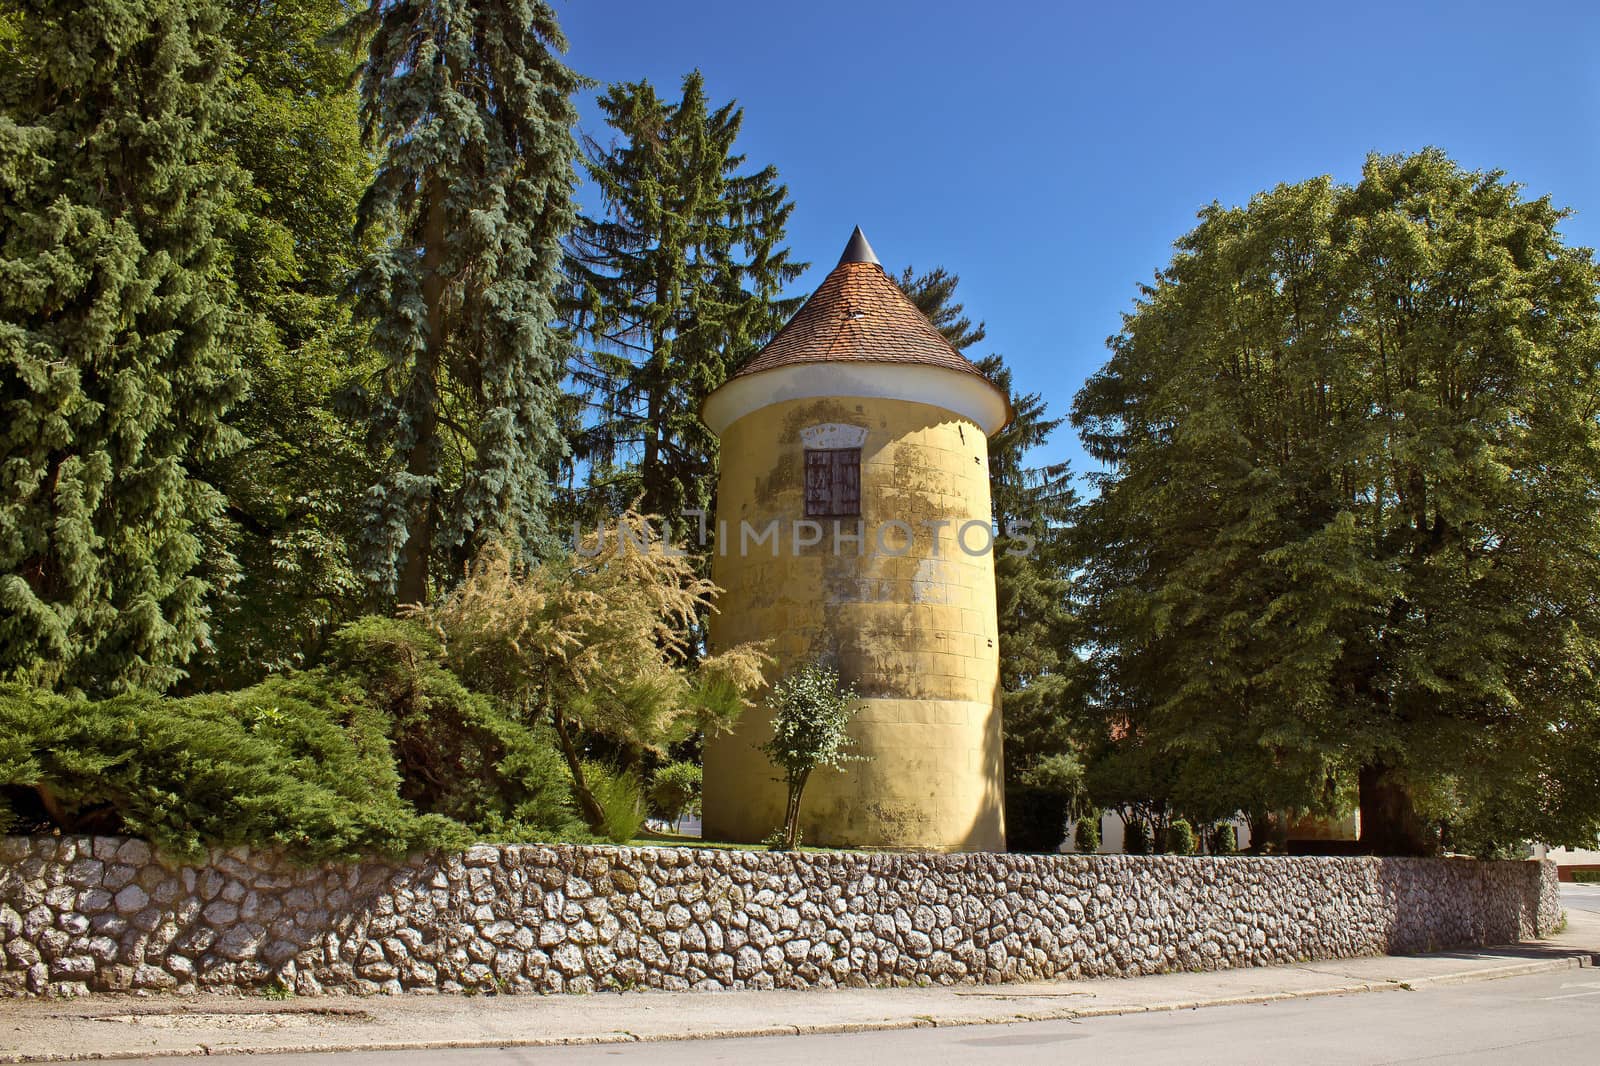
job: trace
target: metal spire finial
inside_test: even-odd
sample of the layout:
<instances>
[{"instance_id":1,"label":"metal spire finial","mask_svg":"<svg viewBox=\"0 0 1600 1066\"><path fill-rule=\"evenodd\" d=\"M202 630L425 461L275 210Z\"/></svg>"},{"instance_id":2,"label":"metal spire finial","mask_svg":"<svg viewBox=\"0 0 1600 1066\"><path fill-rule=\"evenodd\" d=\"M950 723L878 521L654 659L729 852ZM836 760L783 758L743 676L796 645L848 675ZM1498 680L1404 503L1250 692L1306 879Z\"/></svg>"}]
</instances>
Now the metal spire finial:
<instances>
[{"instance_id":1,"label":"metal spire finial","mask_svg":"<svg viewBox=\"0 0 1600 1066\"><path fill-rule=\"evenodd\" d=\"M880 264L880 262L860 227L856 226L838 263L862 262Z\"/></svg>"}]
</instances>

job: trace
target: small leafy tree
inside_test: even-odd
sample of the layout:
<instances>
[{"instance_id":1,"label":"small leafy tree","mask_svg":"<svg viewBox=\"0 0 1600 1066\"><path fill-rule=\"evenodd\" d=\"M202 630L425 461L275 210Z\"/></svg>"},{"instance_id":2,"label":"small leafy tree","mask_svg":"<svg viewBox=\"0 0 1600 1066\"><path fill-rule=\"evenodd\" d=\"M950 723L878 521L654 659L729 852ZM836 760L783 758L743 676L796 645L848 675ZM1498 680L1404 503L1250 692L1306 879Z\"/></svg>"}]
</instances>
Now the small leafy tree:
<instances>
[{"instance_id":1,"label":"small leafy tree","mask_svg":"<svg viewBox=\"0 0 1600 1066\"><path fill-rule=\"evenodd\" d=\"M1086 809L1087 794L1084 785L1084 771L1075 754L1069 751L1031 757L1035 761L1018 775L1019 781L1008 783L1005 793L1006 838L1008 850L1021 853L1056 853L1065 835L1069 820Z\"/></svg>"},{"instance_id":2,"label":"small leafy tree","mask_svg":"<svg viewBox=\"0 0 1600 1066\"><path fill-rule=\"evenodd\" d=\"M1021 772L1020 777L1023 784L1034 787L1047 789L1069 798L1075 810L1081 808L1086 792L1083 766L1075 754L1071 752L1059 752L1043 756L1031 767Z\"/></svg>"},{"instance_id":3,"label":"small leafy tree","mask_svg":"<svg viewBox=\"0 0 1600 1066\"><path fill-rule=\"evenodd\" d=\"M1222 822L1211 827L1208 844L1210 852L1214 855L1231 855L1238 851L1237 830L1231 822Z\"/></svg>"},{"instance_id":4,"label":"small leafy tree","mask_svg":"<svg viewBox=\"0 0 1600 1066\"><path fill-rule=\"evenodd\" d=\"M725 731L746 707L746 695L764 684L762 669L769 660L761 644L744 644L688 665L695 617L709 609L718 587L697 574L695 559L645 535L655 520L629 512L611 537L594 530L566 556L526 566L503 544L492 544L481 554L452 594L438 607L419 611L445 640L448 663L477 690L491 693L516 708L527 722L549 721L570 770L580 809L593 830L602 834L612 822L589 782L585 767L585 734L602 737L623 750L626 761L636 764L643 752L657 752L697 731Z\"/></svg>"},{"instance_id":5,"label":"small leafy tree","mask_svg":"<svg viewBox=\"0 0 1600 1066\"><path fill-rule=\"evenodd\" d=\"M1165 833L1164 852L1177 855L1192 855L1197 849L1197 836L1191 823L1185 819L1179 818L1171 822Z\"/></svg>"},{"instance_id":6,"label":"small leafy tree","mask_svg":"<svg viewBox=\"0 0 1600 1066\"><path fill-rule=\"evenodd\" d=\"M780 679L773 687L769 700L773 715L773 737L760 747L784 774L787 797L782 841L785 851L798 845L800 799L812 772L820 766L843 771L846 763L866 758L848 751L852 743L846 729L859 708L859 699L853 687L842 682L834 668L817 663L809 663Z\"/></svg>"},{"instance_id":7,"label":"small leafy tree","mask_svg":"<svg viewBox=\"0 0 1600 1066\"><path fill-rule=\"evenodd\" d=\"M1074 829L1074 841L1076 850L1084 855L1097 853L1102 843L1101 828L1102 811L1096 810L1089 814L1079 818Z\"/></svg>"},{"instance_id":8,"label":"small leafy tree","mask_svg":"<svg viewBox=\"0 0 1600 1066\"><path fill-rule=\"evenodd\" d=\"M699 807L703 776L702 768L697 764L679 761L668 764L660 768L653 777L649 795L650 804L656 813L677 829L685 815L695 813Z\"/></svg>"}]
</instances>

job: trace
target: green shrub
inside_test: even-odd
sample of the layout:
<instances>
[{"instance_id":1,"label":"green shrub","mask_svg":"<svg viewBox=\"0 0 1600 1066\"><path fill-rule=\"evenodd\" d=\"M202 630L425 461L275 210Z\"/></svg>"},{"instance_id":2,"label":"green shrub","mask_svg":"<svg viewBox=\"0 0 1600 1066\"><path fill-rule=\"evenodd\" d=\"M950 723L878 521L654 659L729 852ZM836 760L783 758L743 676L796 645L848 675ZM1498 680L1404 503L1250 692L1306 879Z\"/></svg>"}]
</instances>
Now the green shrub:
<instances>
[{"instance_id":1,"label":"green shrub","mask_svg":"<svg viewBox=\"0 0 1600 1066\"><path fill-rule=\"evenodd\" d=\"M420 623L368 616L342 629L331 642L325 670L355 681L385 718L400 779L400 795L422 812L444 815L469 827L478 838L504 841L588 839L571 798L571 777L548 722L526 725L494 698L470 690L444 665L439 640Z\"/></svg>"},{"instance_id":2,"label":"green shrub","mask_svg":"<svg viewBox=\"0 0 1600 1066\"><path fill-rule=\"evenodd\" d=\"M356 686L323 676L302 675L271 680L239 692L172 700L138 692L100 701L63 698L18 685L0 685L0 784L29 829L53 825L69 832L124 833L145 837L177 857L199 858L207 844L277 846L305 858L350 857L465 845L471 836L462 826L438 815L422 815L399 797L399 779L389 753L385 717L365 704Z\"/></svg>"},{"instance_id":3,"label":"green shrub","mask_svg":"<svg viewBox=\"0 0 1600 1066\"><path fill-rule=\"evenodd\" d=\"M1016 853L1055 853L1065 837L1067 818L1072 797L1063 792L1052 789L1024 785L1009 787L1005 792L1005 806L1007 850Z\"/></svg>"},{"instance_id":4,"label":"green shrub","mask_svg":"<svg viewBox=\"0 0 1600 1066\"><path fill-rule=\"evenodd\" d=\"M1177 855L1193 855L1197 848L1197 837L1192 825L1185 818L1172 820L1165 832L1165 853Z\"/></svg>"},{"instance_id":5,"label":"green shrub","mask_svg":"<svg viewBox=\"0 0 1600 1066\"><path fill-rule=\"evenodd\" d=\"M698 764L680 761L667 764L658 769L652 779L649 795L650 804L654 814L677 827L685 815L698 812L704 771Z\"/></svg>"},{"instance_id":6,"label":"green shrub","mask_svg":"<svg viewBox=\"0 0 1600 1066\"><path fill-rule=\"evenodd\" d=\"M1574 870L1571 875L1574 883L1600 883L1600 870Z\"/></svg>"},{"instance_id":7,"label":"green shrub","mask_svg":"<svg viewBox=\"0 0 1600 1066\"><path fill-rule=\"evenodd\" d=\"M1077 851L1084 854L1092 854L1098 851L1102 843L1101 824L1102 812L1097 811L1078 819L1074 832L1074 844Z\"/></svg>"},{"instance_id":8,"label":"green shrub","mask_svg":"<svg viewBox=\"0 0 1600 1066\"><path fill-rule=\"evenodd\" d=\"M1236 827L1231 823L1226 822L1213 825L1209 837L1209 850L1212 855L1230 855L1238 852L1238 841Z\"/></svg>"},{"instance_id":9,"label":"green shrub","mask_svg":"<svg viewBox=\"0 0 1600 1066\"><path fill-rule=\"evenodd\" d=\"M1151 849L1150 833L1144 822L1136 819L1125 822L1123 846L1124 853L1131 855L1141 855L1148 854Z\"/></svg>"},{"instance_id":10,"label":"green shrub","mask_svg":"<svg viewBox=\"0 0 1600 1066\"><path fill-rule=\"evenodd\" d=\"M645 821L645 808L640 784L634 775L625 771L617 771L598 763L583 763L583 774L590 789L603 814L600 830L605 837L614 843L625 843L637 837Z\"/></svg>"},{"instance_id":11,"label":"green shrub","mask_svg":"<svg viewBox=\"0 0 1600 1066\"><path fill-rule=\"evenodd\" d=\"M207 845L280 847L305 859L342 858L461 846L475 839L518 840L586 839L571 802L570 779L547 727L526 727L490 698L470 692L441 664L438 643L419 624L370 617L345 628L332 640L328 661L318 669L276 677L246 689L173 700L139 692L101 701L70 699L16 685L0 685L0 795L16 829L139 835L178 857L198 857Z\"/></svg>"}]
</instances>

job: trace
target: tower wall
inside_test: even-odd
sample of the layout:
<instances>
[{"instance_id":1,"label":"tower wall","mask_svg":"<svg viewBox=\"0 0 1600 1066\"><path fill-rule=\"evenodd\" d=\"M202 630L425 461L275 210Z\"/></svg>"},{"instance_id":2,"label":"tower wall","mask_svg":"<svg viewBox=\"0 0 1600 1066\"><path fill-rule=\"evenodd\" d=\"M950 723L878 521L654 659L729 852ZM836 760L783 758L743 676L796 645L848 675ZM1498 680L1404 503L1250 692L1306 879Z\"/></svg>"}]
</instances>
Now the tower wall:
<instances>
[{"instance_id":1,"label":"tower wall","mask_svg":"<svg viewBox=\"0 0 1600 1066\"><path fill-rule=\"evenodd\" d=\"M844 773L819 769L809 781L802 805L802 838L808 844L896 849L997 850L1004 847L999 670L993 553L970 555L956 542L962 523L977 522L966 537L973 550L984 546L991 513L986 434L972 420L940 407L897 399L826 397L779 401L737 419L722 432L718 525L712 577L723 589L710 627L717 648L752 640L771 640L775 677L811 658L831 659L865 700L850 730L867 762L852 762ZM782 824L785 797L778 773L757 746L770 737L770 713L762 707L746 713L734 733L706 741L703 812L706 838L756 843ZM828 426L865 429L861 458L862 555L846 538L857 531L856 518L823 518L820 544L795 547L791 523L805 518L805 431ZM777 548L741 537L741 522L758 533L773 519L780 523ZM889 521L907 522L914 534L904 555L903 530L889 528L881 547L874 534ZM950 522L937 536L923 523Z\"/></svg>"}]
</instances>

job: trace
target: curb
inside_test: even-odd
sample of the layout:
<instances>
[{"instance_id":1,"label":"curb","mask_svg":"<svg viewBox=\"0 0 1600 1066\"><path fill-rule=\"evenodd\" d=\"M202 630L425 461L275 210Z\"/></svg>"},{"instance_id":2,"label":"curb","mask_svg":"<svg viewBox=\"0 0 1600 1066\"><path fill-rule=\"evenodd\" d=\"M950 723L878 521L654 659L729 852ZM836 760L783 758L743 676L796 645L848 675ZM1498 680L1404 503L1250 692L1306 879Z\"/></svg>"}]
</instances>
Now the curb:
<instances>
[{"instance_id":1,"label":"curb","mask_svg":"<svg viewBox=\"0 0 1600 1066\"><path fill-rule=\"evenodd\" d=\"M0 1053L0 1063L84 1061L135 1057L168 1058L221 1055L307 1054L540 1047L562 1047L853 1033L1051 1021L1192 1010L1209 1007L1240 1006L1376 992L1410 991L1433 986L1455 986L1600 965L1600 956L1576 952L1570 956L1478 968L1410 980L1359 981L1291 992L1265 993L1137 1004L1013 1011L1001 1014L944 1018L922 1015L873 1021L701 1029L684 1032L641 1035L623 1030L568 1037L545 1036L522 1039L475 1039L423 1041L355 1041L346 1043L290 1044L256 1048L216 1047L201 1043L187 1048L150 1049L133 1047L109 1052L32 1055ZM1013 998L1023 1000L1032 998L1020 990ZM1012 998L1010 994L996 990L994 995Z\"/></svg>"}]
</instances>

